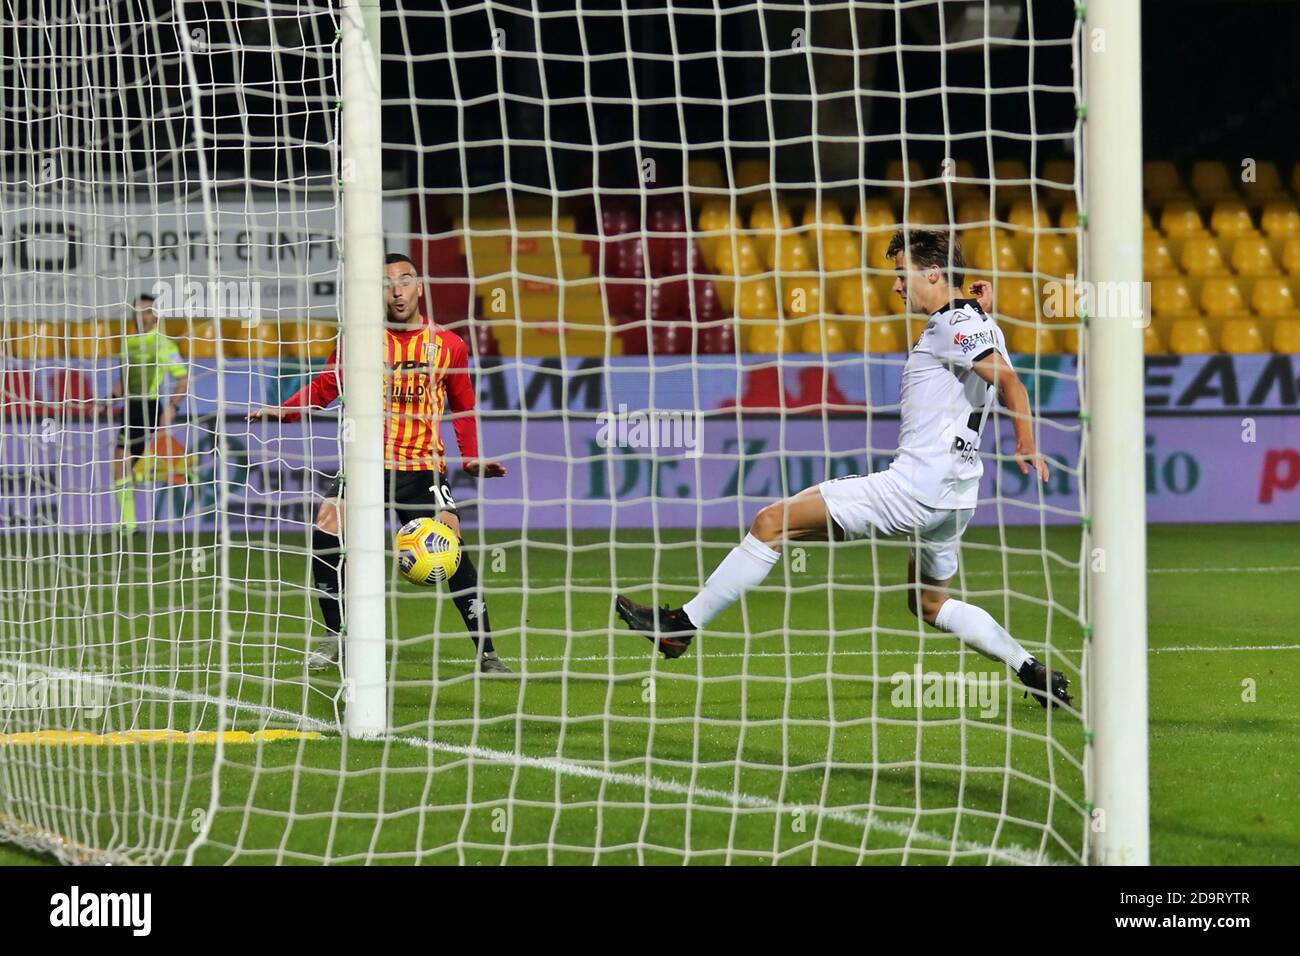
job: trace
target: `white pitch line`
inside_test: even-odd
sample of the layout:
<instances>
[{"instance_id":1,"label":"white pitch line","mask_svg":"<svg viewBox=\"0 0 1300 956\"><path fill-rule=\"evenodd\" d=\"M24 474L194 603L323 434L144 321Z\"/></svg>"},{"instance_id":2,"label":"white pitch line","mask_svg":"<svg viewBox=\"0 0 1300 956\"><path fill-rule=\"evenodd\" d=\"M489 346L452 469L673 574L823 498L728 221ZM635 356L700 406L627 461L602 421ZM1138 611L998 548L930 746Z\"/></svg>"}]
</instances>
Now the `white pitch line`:
<instances>
[{"instance_id":1,"label":"white pitch line","mask_svg":"<svg viewBox=\"0 0 1300 956\"><path fill-rule=\"evenodd\" d=\"M558 757L537 757L473 745L457 745L414 736L384 735L369 739L523 768L546 770L559 775L598 780L613 785L633 786L658 792L718 801L733 807L818 814L827 818L918 840L952 846L951 837L840 808L778 803L768 798L749 794L696 787L671 779L614 771ZM1005 862L1022 865L1053 865L1057 862L1018 845L994 847L974 841L962 840L956 843L961 850L988 854ZM276 707L227 699L226 706L296 723L299 729L308 728L328 732L338 729L331 723ZM107 681L105 685L159 692L169 697L199 703L219 704L219 698L172 688L163 688L125 682ZM27 664L55 676L98 679L97 675ZM0 663L10 663L12 659L0 658Z\"/></svg>"}]
</instances>

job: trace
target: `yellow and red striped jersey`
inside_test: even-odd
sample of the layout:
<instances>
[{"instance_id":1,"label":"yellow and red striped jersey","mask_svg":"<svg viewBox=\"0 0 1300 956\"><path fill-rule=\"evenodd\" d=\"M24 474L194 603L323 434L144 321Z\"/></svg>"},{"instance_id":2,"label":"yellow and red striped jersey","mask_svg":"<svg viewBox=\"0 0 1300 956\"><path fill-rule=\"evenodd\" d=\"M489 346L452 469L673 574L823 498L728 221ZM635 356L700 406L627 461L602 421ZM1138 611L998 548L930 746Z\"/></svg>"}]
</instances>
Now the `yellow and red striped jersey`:
<instances>
[{"instance_id":1,"label":"yellow and red striped jersey","mask_svg":"<svg viewBox=\"0 0 1300 956\"><path fill-rule=\"evenodd\" d=\"M439 431L444 412L470 412L475 407L475 396L468 370L468 348L457 334L425 320L421 328L386 330L384 391L385 403L384 456L386 469L405 471L434 470L445 471L445 447ZM289 407L325 407L340 394L338 350L337 346L319 375L283 403ZM467 461L478 458L476 429L473 415L453 417L453 427L462 458Z\"/></svg>"}]
</instances>

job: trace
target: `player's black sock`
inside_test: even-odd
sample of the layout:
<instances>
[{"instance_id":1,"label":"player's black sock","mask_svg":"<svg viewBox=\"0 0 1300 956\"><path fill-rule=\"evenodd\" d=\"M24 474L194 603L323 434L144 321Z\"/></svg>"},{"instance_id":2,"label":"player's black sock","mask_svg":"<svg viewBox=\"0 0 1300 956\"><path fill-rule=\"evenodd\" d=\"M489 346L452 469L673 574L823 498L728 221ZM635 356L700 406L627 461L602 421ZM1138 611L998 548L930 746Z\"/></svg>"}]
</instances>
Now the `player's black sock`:
<instances>
[{"instance_id":1,"label":"player's black sock","mask_svg":"<svg viewBox=\"0 0 1300 956\"><path fill-rule=\"evenodd\" d=\"M494 647L490 634L490 627L486 606L478 587L478 577L475 567L468 554L463 549L458 569L448 581L454 602L462 617L476 647L481 649L484 653L494 653Z\"/></svg>"},{"instance_id":2,"label":"player's black sock","mask_svg":"<svg viewBox=\"0 0 1300 956\"><path fill-rule=\"evenodd\" d=\"M342 590L341 543L339 537L313 527L312 542L312 570L315 587L321 592L318 598L325 626L333 634L339 634L343 625L339 596Z\"/></svg>"}]
</instances>

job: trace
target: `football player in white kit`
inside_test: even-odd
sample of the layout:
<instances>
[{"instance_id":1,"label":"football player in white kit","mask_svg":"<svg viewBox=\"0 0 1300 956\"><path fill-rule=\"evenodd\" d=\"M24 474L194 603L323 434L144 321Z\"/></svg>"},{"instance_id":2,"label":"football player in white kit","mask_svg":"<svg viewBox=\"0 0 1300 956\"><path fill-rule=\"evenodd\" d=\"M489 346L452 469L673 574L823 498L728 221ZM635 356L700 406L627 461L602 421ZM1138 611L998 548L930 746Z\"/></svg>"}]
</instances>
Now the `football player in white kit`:
<instances>
[{"instance_id":1,"label":"football player in white kit","mask_svg":"<svg viewBox=\"0 0 1300 956\"><path fill-rule=\"evenodd\" d=\"M895 234L886 252L898 271L893 289L911 311L931 316L903 366L900 402L901 419L898 454L887 470L864 476L848 476L825 481L760 510L747 536L718 566L697 596L678 609L645 607L619 595L615 609L631 629L649 638L670 659L685 653L696 630L704 627L748 590L760 584L779 559L782 543L805 540L852 540L869 536L904 537L914 542L908 558L908 608L935 628L952 634L985 656L1005 662L1044 706L1071 703L1068 678L1040 663L983 608L951 597L948 588L958 566L958 544L976 506L983 467L979 452L981 434L995 397L1013 420L1016 442L1015 459L1022 472L1048 481L1048 467L1035 445L1028 394L1010 363L1001 329L989 315L988 283L973 284L974 299L960 297L965 266L960 246L945 231L913 229Z\"/></svg>"}]
</instances>

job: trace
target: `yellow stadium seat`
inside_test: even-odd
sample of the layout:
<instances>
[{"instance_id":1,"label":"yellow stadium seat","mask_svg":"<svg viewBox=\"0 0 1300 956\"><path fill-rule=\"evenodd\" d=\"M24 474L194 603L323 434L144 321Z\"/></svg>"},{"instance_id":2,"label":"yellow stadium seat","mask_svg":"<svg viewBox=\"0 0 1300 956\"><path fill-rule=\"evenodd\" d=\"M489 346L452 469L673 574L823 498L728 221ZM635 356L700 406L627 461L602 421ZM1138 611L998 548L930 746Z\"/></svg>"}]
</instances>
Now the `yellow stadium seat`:
<instances>
[{"instance_id":1,"label":"yellow stadium seat","mask_svg":"<svg viewBox=\"0 0 1300 956\"><path fill-rule=\"evenodd\" d=\"M1032 322L1036 320L1037 312L1037 299L1034 289L1034 285L1030 280L1015 278L1002 278L995 284L994 295L994 308L997 313L1021 320Z\"/></svg>"},{"instance_id":2,"label":"yellow stadium seat","mask_svg":"<svg viewBox=\"0 0 1300 956\"><path fill-rule=\"evenodd\" d=\"M104 358L118 354L121 344L120 336L114 334L111 322L101 320L92 320L78 323L68 323L64 329L64 341L63 352L68 358L85 359L93 359Z\"/></svg>"},{"instance_id":3,"label":"yellow stadium seat","mask_svg":"<svg viewBox=\"0 0 1300 956\"><path fill-rule=\"evenodd\" d=\"M875 285L858 275L850 275L841 279L836 288L835 306L838 314L848 316L876 316L884 314L883 305Z\"/></svg>"},{"instance_id":4,"label":"yellow stadium seat","mask_svg":"<svg viewBox=\"0 0 1300 956\"><path fill-rule=\"evenodd\" d=\"M1291 354L1300 354L1300 319L1282 319L1275 323L1273 334L1273 350L1280 353Z\"/></svg>"},{"instance_id":5,"label":"yellow stadium seat","mask_svg":"<svg viewBox=\"0 0 1300 956\"><path fill-rule=\"evenodd\" d=\"M1063 207L1060 214L1058 222L1060 228L1067 229L1076 229L1079 224L1079 219L1077 206L1074 201L1069 201Z\"/></svg>"},{"instance_id":6,"label":"yellow stadium seat","mask_svg":"<svg viewBox=\"0 0 1300 956\"><path fill-rule=\"evenodd\" d=\"M1178 275L1179 271L1175 263L1169 247L1168 241L1158 234L1149 234L1144 240L1143 276L1148 280L1162 277Z\"/></svg>"},{"instance_id":7,"label":"yellow stadium seat","mask_svg":"<svg viewBox=\"0 0 1300 956\"><path fill-rule=\"evenodd\" d=\"M719 300L725 309L731 311L734 302L736 278L755 275L762 271L762 265L759 259L758 253L749 237L741 234L732 234L723 238L718 244L715 250L715 271L721 278L714 281Z\"/></svg>"},{"instance_id":8,"label":"yellow stadium seat","mask_svg":"<svg viewBox=\"0 0 1300 956\"><path fill-rule=\"evenodd\" d=\"M1195 205L1187 200L1174 200L1167 203L1163 208L1160 219L1160 229L1168 238L1185 238L1205 234L1205 229L1201 216Z\"/></svg>"},{"instance_id":9,"label":"yellow stadium seat","mask_svg":"<svg viewBox=\"0 0 1300 956\"><path fill-rule=\"evenodd\" d=\"M794 353L797 346L792 330L783 324L775 322L764 322L759 324L744 326L742 336L746 343L746 351L764 354Z\"/></svg>"},{"instance_id":10,"label":"yellow stadium seat","mask_svg":"<svg viewBox=\"0 0 1300 956\"><path fill-rule=\"evenodd\" d=\"M1286 274L1294 276L1300 275L1300 235L1285 240L1281 257L1281 265Z\"/></svg>"},{"instance_id":11,"label":"yellow stadium seat","mask_svg":"<svg viewBox=\"0 0 1300 956\"><path fill-rule=\"evenodd\" d=\"M750 213L749 222L750 228L755 231L793 230L793 218L784 201L778 200L774 208L769 198L765 197L759 200L754 206Z\"/></svg>"},{"instance_id":12,"label":"yellow stadium seat","mask_svg":"<svg viewBox=\"0 0 1300 956\"><path fill-rule=\"evenodd\" d=\"M1236 240L1232 248L1231 261L1232 268L1238 275L1251 277L1274 276L1279 275L1279 269L1271 254L1267 241L1257 236L1246 236Z\"/></svg>"},{"instance_id":13,"label":"yellow stadium seat","mask_svg":"<svg viewBox=\"0 0 1300 956\"><path fill-rule=\"evenodd\" d=\"M848 351L847 341L840 324L832 320L811 320L800 323L799 346L800 351L810 353L842 353Z\"/></svg>"},{"instance_id":14,"label":"yellow stadium seat","mask_svg":"<svg viewBox=\"0 0 1300 956\"><path fill-rule=\"evenodd\" d=\"M940 225L947 222L947 210L945 205L942 201L922 195L912 195L907 203L904 212L904 220L912 225L927 226Z\"/></svg>"},{"instance_id":15,"label":"yellow stadium seat","mask_svg":"<svg viewBox=\"0 0 1300 956\"><path fill-rule=\"evenodd\" d=\"M982 235L975 239L967 253L967 262L972 268L983 271L1019 272L1025 270L1010 236L1005 233L999 233L991 237Z\"/></svg>"},{"instance_id":16,"label":"yellow stadium seat","mask_svg":"<svg viewBox=\"0 0 1300 956\"><path fill-rule=\"evenodd\" d=\"M776 320L779 315L775 286L770 278L742 280L738 285L734 303L734 313L738 318L751 319Z\"/></svg>"},{"instance_id":17,"label":"yellow stadium seat","mask_svg":"<svg viewBox=\"0 0 1300 956\"><path fill-rule=\"evenodd\" d=\"M1215 203L1210 220L1210 227L1214 235L1225 238L1235 238L1255 234L1255 228L1249 212L1244 203L1238 200L1222 200Z\"/></svg>"},{"instance_id":18,"label":"yellow stadium seat","mask_svg":"<svg viewBox=\"0 0 1300 956\"><path fill-rule=\"evenodd\" d=\"M1008 214L1008 221L1011 226L1021 229L1031 230L1036 229L1051 229L1051 221L1047 211L1041 204L1036 207L1032 201L1019 200L1013 203Z\"/></svg>"},{"instance_id":19,"label":"yellow stadium seat","mask_svg":"<svg viewBox=\"0 0 1300 956\"><path fill-rule=\"evenodd\" d=\"M1169 161L1148 161L1143 164L1143 183L1144 191L1153 198L1160 198L1179 194L1185 191L1176 165Z\"/></svg>"},{"instance_id":20,"label":"yellow stadium seat","mask_svg":"<svg viewBox=\"0 0 1300 956\"><path fill-rule=\"evenodd\" d=\"M189 326L184 335L177 337L177 344L182 353L189 358L215 358L221 350L221 337L216 324L210 320L195 323Z\"/></svg>"},{"instance_id":21,"label":"yellow stadium seat","mask_svg":"<svg viewBox=\"0 0 1300 956\"><path fill-rule=\"evenodd\" d=\"M295 320L281 326L281 334L285 350L290 355L300 360L327 358L335 346L337 338L337 328L334 324L319 321Z\"/></svg>"},{"instance_id":22,"label":"yellow stadium seat","mask_svg":"<svg viewBox=\"0 0 1300 956\"><path fill-rule=\"evenodd\" d=\"M814 278L782 280L783 303L786 317L795 319L822 314L822 293L820 281Z\"/></svg>"},{"instance_id":23,"label":"yellow stadium seat","mask_svg":"<svg viewBox=\"0 0 1300 956\"><path fill-rule=\"evenodd\" d=\"M765 185L770 182L770 168L767 159L745 159L738 162L735 167L735 184L738 189L745 189Z\"/></svg>"},{"instance_id":24,"label":"yellow stadium seat","mask_svg":"<svg viewBox=\"0 0 1300 956\"><path fill-rule=\"evenodd\" d=\"M1225 165L1217 161L1199 161L1193 164L1191 176L1191 184L1194 194L1205 200L1214 200L1236 196L1236 190Z\"/></svg>"},{"instance_id":25,"label":"yellow stadium seat","mask_svg":"<svg viewBox=\"0 0 1300 956\"><path fill-rule=\"evenodd\" d=\"M1286 279L1274 277L1261 279L1255 283L1251 296L1251 307L1257 316L1271 319L1288 317L1296 313L1296 303L1291 289Z\"/></svg>"},{"instance_id":26,"label":"yellow stadium seat","mask_svg":"<svg viewBox=\"0 0 1300 956\"><path fill-rule=\"evenodd\" d=\"M687 177L688 184L693 188L703 188L718 189L725 188L727 184L721 165L716 159L693 159L688 162Z\"/></svg>"},{"instance_id":27,"label":"yellow stadium seat","mask_svg":"<svg viewBox=\"0 0 1300 956\"><path fill-rule=\"evenodd\" d=\"M997 219L995 210L991 209L987 197L971 197L963 200L958 204L956 212L958 224L985 224L994 223Z\"/></svg>"},{"instance_id":28,"label":"yellow stadium seat","mask_svg":"<svg viewBox=\"0 0 1300 956\"><path fill-rule=\"evenodd\" d=\"M1281 176L1276 163L1269 161L1262 161L1257 163L1253 182L1242 182L1240 188L1250 208L1259 208L1274 200L1287 198L1286 190L1282 183Z\"/></svg>"},{"instance_id":29,"label":"yellow stadium seat","mask_svg":"<svg viewBox=\"0 0 1300 956\"><path fill-rule=\"evenodd\" d=\"M837 273L860 269L863 264L861 245L855 236L844 234L832 234L824 237L822 242L823 270L828 273Z\"/></svg>"},{"instance_id":30,"label":"yellow stadium seat","mask_svg":"<svg viewBox=\"0 0 1300 956\"><path fill-rule=\"evenodd\" d=\"M1225 275L1230 272L1224 261L1218 245L1213 238L1206 236L1194 236L1185 241L1181 256L1181 267L1188 276L1208 276Z\"/></svg>"},{"instance_id":31,"label":"yellow stadium seat","mask_svg":"<svg viewBox=\"0 0 1300 956\"><path fill-rule=\"evenodd\" d=\"M1204 320L1197 318L1176 319L1172 324L1170 332L1169 347L1171 352L1178 355L1209 354L1217 351L1207 324Z\"/></svg>"},{"instance_id":32,"label":"yellow stadium seat","mask_svg":"<svg viewBox=\"0 0 1300 956\"><path fill-rule=\"evenodd\" d=\"M1144 234L1149 233L1155 233L1159 232L1156 228L1149 209L1143 208L1143 226Z\"/></svg>"},{"instance_id":33,"label":"yellow stadium seat","mask_svg":"<svg viewBox=\"0 0 1300 956\"><path fill-rule=\"evenodd\" d=\"M1289 238L1295 236L1300 236L1300 215L1294 203L1289 200L1275 200L1268 203L1264 208L1261 218L1261 229L1271 238Z\"/></svg>"},{"instance_id":34,"label":"yellow stadium seat","mask_svg":"<svg viewBox=\"0 0 1300 956\"><path fill-rule=\"evenodd\" d=\"M1183 277L1170 277L1152 280L1152 309L1155 316L1163 318L1174 318L1199 315L1190 288Z\"/></svg>"},{"instance_id":35,"label":"yellow stadium seat","mask_svg":"<svg viewBox=\"0 0 1300 956\"><path fill-rule=\"evenodd\" d=\"M1231 277L1212 277L1205 280L1201 290L1200 303L1202 312L1206 315L1218 319L1247 314L1246 302L1236 279Z\"/></svg>"},{"instance_id":36,"label":"yellow stadium seat","mask_svg":"<svg viewBox=\"0 0 1300 956\"><path fill-rule=\"evenodd\" d=\"M1156 327L1152 324L1148 324L1144 330L1144 354L1149 355L1154 355L1165 354L1166 350L1164 342Z\"/></svg>"},{"instance_id":37,"label":"yellow stadium seat","mask_svg":"<svg viewBox=\"0 0 1300 956\"><path fill-rule=\"evenodd\" d=\"M280 353L280 340L276 323L272 321L261 321L251 325L245 325L243 321L238 319L228 319L221 322L221 332L225 343L224 350L230 357L253 359L269 359L278 358Z\"/></svg>"},{"instance_id":38,"label":"yellow stadium seat","mask_svg":"<svg viewBox=\"0 0 1300 956\"><path fill-rule=\"evenodd\" d=\"M838 204L822 196L818 196L809 201L805 206L801 218L801 225L814 227L818 232L828 232L832 233L842 230L846 223L842 209Z\"/></svg>"},{"instance_id":39,"label":"yellow stadium seat","mask_svg":"<svg viewBox=\"0 0 1300 956\"><path fill-rule=\"evenodd\" d=\"M858 325L855 331L854 344L855 350L864 354L901 353L907 350L902 322L895 320L871 320Z\"/></svg>"},{"instance_id":40,"label":"yellow stadium seat","mask_svg":"<svg viewBox=\"0 0 1300 956\"><path fill-rule=\"evenodd\" d=\"M1064 237L1049 234L1037 236L1037 248L1031 245L1028 252L1033 270L1045 276L1064 277L1074 273L1074 242Z\"/></svg>"},{"instance_id":41,"label":"yellow stadium seat","mask_svg":"<svg viewBox=\"0 0 1300 956\"><path fill-rule=\"evenodd\" d=\"M901 185L905 182L916 182L925 178L921 165L917 160L911 160L907 165L905 173L903 160L891 160L886 166L885 178L893 185Z\"/></svg>"},{"instance_id":42,"label":"yellow stadium seat","mask_svg":"<svg viewBox=\"0 0 1300 956\"><path fill-rule=\"evenodd\" d=\"M766 267L785 273L804 273L816 270L816 261L813 248L804 238L791 233L779 233L774 237L765 256Z\"/></svg>"},{"instance_id":43,"label":"yellow stadium seat","mask_svg":"<svg viewBox=\"0 0 1300 956\"><path fill-rule=\"evenodd\" d=\"M14 358L30 360L37 359L54 359L62 357L64 344L62 330L53 323L43 322L17 321L9 324L6 348L8 355Z\"/></svg>"},{"instance_id":44,"label":"yellow stadium seat","mask_svg":"<svg viewBox=\"0 0 1300 956\"><path fill-rule=\"evenodd\" d=\"M853 219L853 225L867 229L887 229L892 227L898 222L887 199L867 199L864 204L856 210Z\"/></svg>"},{"instance_id":45,"label":"yellow stadium seat","mask_svg":"<svg viewBox=\"0 0 1300 956\"><path fill-rule=\"evenodd\" d=\"M1221 351L1231 354L1244 354L1263 353L1269 350L1259 325L1254 319L1246 318L1230 319L1224 322L1221 337Z\"/></svg>"},{"instance_id":46,"label":"yellow stadium seat","mask_svg":"<svg viewBox=\"0 0 1300 956\"><path fill-rule=\"evenodd\" d=\"M1051 184L1052 188L1073 189L1075 170L1074 161L1066 159L1047 160L1043 165L1041 178Z\"/></svg>"},{"instance_id":47,"label":"yellow stadium seat","mask_svg":"<svg viewBox=\"0 0 1300 956\"><path fill-rule=\"evenodd\" d=\"M1017 325L1012 328L1008 341L1009 351L1021 354L1061 354L1061 344L1054 331L1044 325Z\"/></svg>"}]
</instances>

